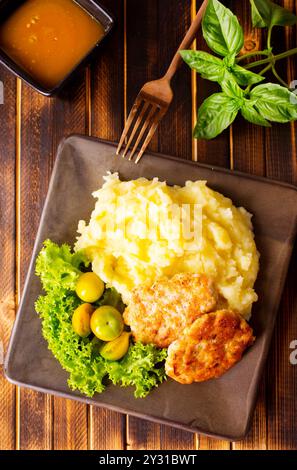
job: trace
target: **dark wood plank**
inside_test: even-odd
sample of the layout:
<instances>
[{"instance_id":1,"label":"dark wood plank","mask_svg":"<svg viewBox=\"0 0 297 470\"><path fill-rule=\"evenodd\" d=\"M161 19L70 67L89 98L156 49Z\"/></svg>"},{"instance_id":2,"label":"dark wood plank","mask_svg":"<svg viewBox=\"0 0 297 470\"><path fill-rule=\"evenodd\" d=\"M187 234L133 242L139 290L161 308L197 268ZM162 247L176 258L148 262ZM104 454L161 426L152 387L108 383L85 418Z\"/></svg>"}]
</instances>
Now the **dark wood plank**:
<instances>
[{"instance_id":1,"label":"dark wood plank","mask_svg":"<svg viewBox=\"0 0 297 470\"><path fill-rule=\"evenodd\" d=\"M108 410L101 409L97 407L91 407L90 422L89 421L90 443L90 448L94 450L121 450L125 448L126 422L125 415Z\"/></svg>"},{"instance_id":2,"label":"dark wood plank","mask_svg":"<svg viewBox=\"0 0 297 470\"><path fill-rule=\"evenodd\" d=\"M2 172L2 179L0 195L0 229L2 241L2 245L0 267L1 272L0 293L0 351L0 400L0 449L10 450L15 448L15 387L8 383L3 374L3 354L7 348L11 330L14 321L15 313L15 137L15 132L16 80L2 66L0 69L0 157Z\"/></svg>"},{"instance_id":3,"label":"dark wood plank","mask_svg":"<svg viewBox=\"0 0 297 470\"><path fill-rule=\"evenodd\" d=\"M229 131L227 130L215 139L210 141L202 140L195 140L197 158L198 162L228 168L230 165L230 150ZM220 91L219 85L203 79L199 76L197 76L197 91L195 99L197 110L206 98L212 94ZM197 36L197 40L196 49L206 51L211 53L203 37L201 29ZM202 3L197 1L197 8ZM183 125L182 120L181 121L181 125Z\"/></svg>"},{"instance_id":4,"label":"dark wood plank","mask_svg":"<svg viewBox=\"0 0 297 470\"><path fill-rule=\"evenodd\" d=\"M53 449L58 450L86 450L88 445L88 407L78 402L55 397L54 402L54 406L53 427L52 431L53 435Z\"/></svg>"},{"instance_id":5,"label":"dark wood plank","mask_svg":"<svg viewBox=\"0 0 297 470\"><path fill-rule=\"evenodd\" d=\"M159 78L164 74L190 23L191 17L191 1L177 1L173 3L169 0L165 0L161 2L144 0L141 5L141 12L136 19L135 12L139 10L139 3L135 0L130 0L127 4L127 106L129 111L140 89L146 81ZM166 154L170 154L184 158L191 159L192 148L191 129L191 73L184 65L173 80L174 100L167 114L162 121L150 147L153 150Z\"/></svg>"},{"instance_id":6,"label":"dark wood plank","mask_svg":"<svg viewBox=\"0 0 297 470\"><path fill-rule=\"evenodd\" d=\"M227 441L211 438L201 435L197 435L197 441L196 448L201 451L206 450L214 451L221 450L230 451L231 449L231 443Z\"/></svg>"},{"instance_id":7,"label":"dark wood plank","mask_svg":"<svg viewBox=\"0 0 297 470\"><path fill-rule=\"evenodd\" d=\"M170 426L158 425L151 422L142 420L129 416L128 419L128 425L127 448L131 450L174 450L178 449L181 450L194 449L195 443L194 434L185 432L171 427Z\"/></svg>"},{"instance_id":8,"label":"dark wood plank","mask_svg":"<svg viewBox=\"0 0 297 470\"><path fill-rule=\"evenodd\" d=\"M232 127L231 141L232 149L232 167L237 170L253 174L265 176L265 148L264 146L265 132L264 128L250 124L239 116ZM240 442L233 443L233 448L237 450L258 449L266 449L266 393L265 380L263 380L259 393L258 404L255 413L252 428L247 438ZM252 52L261 48L262 43L261 30L252 28L251 19L248 2L237 2L234 0L229 3L231 9L236 13L245 32L245 41L242 53Z\"/></svg>"},{"instance_id":9,"label":"dark wood plank","mask_svg":"<svg viewBox=\"0 0 297 470\"><path fill-rule=\"evenodd\" d=\"M116 2L111 0L105 0L101 2L111 13L116 19L115 29L107 40L91 69L91 112L90 133L94 136L112 141L118 141L122 131L124 123L124 0ZM93 449L123 449L125 445L125 439L126 419L124 415L114 412L96 407L91 407L90 412L90 447Z\"/></svg>"},{"instance_id":10,"label":"dark wood plank","mask_svg":"<svg viewBox=\"0 0 297 470\"><path fill-rule=\"evenodd\" d=\"M50 100L39 95L27 86L23 86L22 101L21 166L20 189L21 199L20 214L21 240L21 280L22 286L29 261L53 165L57 144L63 136L73 132L85 132L86 122L86 89L84 79L85 75L83 71L72 86L68 87L66 92L58 98ZM66 402L62 407L60 399L53 398L27 390L21 390L21 411L20 418L21 433L20 440L22 449L47 449L53 446L66 449L74 447L87 448L88 439L87 430L87 409L84 405ZM59 425L67 423L67 429ZM53 439L53 428L55 432Z\"/></svg>"},{"instance_id":11,"label":"dark wood plank","mask_svg":"<svg viewBox=\"0 0 297 470\"><path fill-rule=\"evenodd\" d=\"M265 173L265 160L264 137L264 127L253 125L249 123L239 116L233 126L232 138L233 154L233 163L234 169L263 176ZM228 3L232 10L238 17L241 24L244 29L245 37L244 47L242 51L243 54L253 52L261 49L262 43L262 39L261 30L252 28L249 2L237 2L233 0Z\"/></svg>"},{"instance_id":12,"label":"dark wood plank","mask_svg":"<svg viewBox=\"0 0 297 470\"><path fill-rule=\"evenodd\" d=\"M176 156L185 159L192 160L192 107L191 84L191 72L184 63L173 79L172 86L174 93L174 100L167 114L161 122L159 127L158 142L158 151L162 153ZM191 23L191 0L180 0L173 2L170 0L158 2L158 35L155 40L158 48L158 74L156 78L164 74Z\"/></svg>"},{"instance_id":13,"label":"dark wood plank","mask_svg":"<svg viewBox=\"0 0 297 470\"><path fill-rule=\"evenodd\" d=\"M266 133L266 158L267 176L272 178L297 184L296 157L296 133L292 131L293 124L274 124L272 129L268 129ZM284 28L275 28L272 38L272 41L275 46L275 53L280 52L292 47L296 47L296 27L285 30ZM292 80L296 78L296 59L291 59L276 63L276 67L279 73L285 81L289 84ZM276 2L292 10L296 9L297 4L295 0L285 0ZM277 80L272 75L273 81Z\"/></svg>"},{"instance_id":14,"label":"dark wood plank","mask_svg":"<svg viewBox=\"0 0 297 470\"><path fill-rule=\"evenodd\" d=\"M141 88L147 81L156 79L160 77L161 73L159 69L158 52L158 37L160 41L163 36L161 32L159 37L158 20L158 10L159 2L155 0L150 1L146 0L142 2L141 9L141 14L136 16L135 12L139 11L139 3L135 0L129 0L127 3L127 10L126 15L127 19L126 28L126 80L125 101L126 107L125 112L126 116L130 111L136 97ZM149 149L155 151L159 151L159 135L162 135L159 127L152 140Z\"/></svg>"},{"instance_id":15,"label":"dark wood plank","mask_svg":"<svg viewBox=\"0 0 297 470\"><path fill-rule=\"evenodd\" d=\"M156 0L150 1L146 0L141 3L141 13L139 9L139 3L135 0L128 0L127 5L127 104L129 111L140 89L146 81L159 78L165 72L191 21L191 4L190 0L172 2L168 0L160 2ZM185 158L191 159L192 151L191 128L191 72L184 66L173 81L173 86L175 97L170 109L161 124L150 146L152 150ZM194 447L194 435L185 432L173 430L166 426L161 426L132 417L128 417L128 430L127 441L129 449L146 449L171 448L182 449ZM136 11L139 13L136 20Z\"/></svg>"},{"instance_id":16,"label":"dark wood plank","mask_svg":"<svg viewBox=\"0 0 297 470\"><path fill-rule=\"evenodd\" d=\"M124 0L115 2L111 0L102 0L101 4L107 8L116 19L114 30L107 39L95 62L92 66L91 101L91 132L93 136L112 141L118 141L122 132L124 124Z\"/></svg>"},{"instance_id":17,"label":"dark wood plank","mask_svg":"<svg viewBox=\"0 0 297 470\"><path fill-rule=\"evenodd\" d=\"M290 364L289 357L292 350L290 347L291 342L297 339L296 311L297 307L296 281L297 271L297 247L295 247L281 306L277 320L274 337L272 343L269 359L267 375L267 384L269 392L267 396L268 416L267 436L268 448L275 450L297 450L297 417L296 402L297 390L296 365Z\"/></svg>"},{"instance_id":18,"label":"dark wood plank","mask_svg":"<svg viewBox=\"0 0 297 470\"><path fill-rule=\"evenodd\" d=\"M267 383L269 392L267 396L268 417L267 438L269 449L297 449L297 420L296 399L297 393L296 366L291 365L289 361L290 349L290 343L297 338L296 317L297 300L296 289L297 257L295 248L279 313L269 359L267 375ZM274 126L271 132L267 134L266 142L267 154L267 175L274 178L297 184L296 151L296 126L292 125ZM276 41L283 47L296 47L296 29L288 28L286 32L280 30ZM296 59L288 61L287 74L288 83L296 77ZM282 4L296 13L297 1L285 0ZM284 64L279 70L284 74L286 69Z\"/></svg>"},{"instance_id":19,"label":"dark wood plank","mask_svg":"<svg viewBox=\"0 0 297 470\"><path fill-rule=\"evenodd\" d=\"M49 175L48 162L52 157L51 152L46 144L43 133L50 132L48 124L51 120L51 113L52 107L49 100L38 95L26 86L22 86L21 103L21 142L17 144L21 146L20 177L17 190L20 198L18 210L20 237L18 250L18 266L20 270L20 288L23 289L24 282L31 255L42 207L46 193ZM20 449L50 449L52 444L52 435L51 431L52 421L52 400L49 396L29 390L21 389L20 396L21 403L20 414Z\"/></svg>"}]
</instances>

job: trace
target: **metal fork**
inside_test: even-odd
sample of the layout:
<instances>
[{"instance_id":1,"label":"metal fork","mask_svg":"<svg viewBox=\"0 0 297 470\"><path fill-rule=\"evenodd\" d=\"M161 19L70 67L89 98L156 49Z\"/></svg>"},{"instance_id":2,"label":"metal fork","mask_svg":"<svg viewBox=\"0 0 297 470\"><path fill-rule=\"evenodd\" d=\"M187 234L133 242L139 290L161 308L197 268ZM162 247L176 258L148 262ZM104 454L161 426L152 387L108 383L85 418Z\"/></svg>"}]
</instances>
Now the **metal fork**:
<instances>
[{"instance_id":1,"label":"metal fork","mask_svg":"<svg viewBox=\"0 0 297 470\"><path fill-rule=\"evenodd\" d=\"M141 143L140 150L136 158L135 163L139 162L151 140L161 120L166 113L173 99L173 92L171 86L171 81L182 61L179 51L190 47L194 40L201 23L204 12L207 6L208 0L204 0L199 10L186 35L174 57L166 73L161 79L152 81L145 84L139 93L130 112L116 152L119 155L125 141L127 141L122 157L126 157L130 147L133 144L132 150L129 157L131 161Z\"/></svg>"}]
</instances>

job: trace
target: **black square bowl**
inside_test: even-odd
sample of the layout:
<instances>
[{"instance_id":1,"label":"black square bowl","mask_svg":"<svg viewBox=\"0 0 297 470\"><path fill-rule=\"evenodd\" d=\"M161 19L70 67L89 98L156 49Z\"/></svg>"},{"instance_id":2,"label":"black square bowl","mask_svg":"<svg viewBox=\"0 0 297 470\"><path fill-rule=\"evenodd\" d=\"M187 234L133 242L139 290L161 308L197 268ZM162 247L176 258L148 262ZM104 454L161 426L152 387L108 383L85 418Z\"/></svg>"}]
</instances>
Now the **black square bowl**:
<instances>
[{"instance_id":1,"label":"black square bowl","mask_svg":"<svg viewBox=\"0 0 297 470\"><path fill-rule=\"evenodd\" d=\"M42 85L36 80L3 51L0 46L0 63L7 67L11 72L22 79L37 91L46 96L51 96L59 92L65 84L67 82L71 79L77 70L88 63L95 51L102 42L113 27L114 21L110 14L95 0L75 0L73 1L79 5L93 17L103 26L105 34L71 71L64 77L64 79L53 88L47 88ZM0 0L0 24L4 21L22 4L27 0Z\"/></svg>"}]
</instances>

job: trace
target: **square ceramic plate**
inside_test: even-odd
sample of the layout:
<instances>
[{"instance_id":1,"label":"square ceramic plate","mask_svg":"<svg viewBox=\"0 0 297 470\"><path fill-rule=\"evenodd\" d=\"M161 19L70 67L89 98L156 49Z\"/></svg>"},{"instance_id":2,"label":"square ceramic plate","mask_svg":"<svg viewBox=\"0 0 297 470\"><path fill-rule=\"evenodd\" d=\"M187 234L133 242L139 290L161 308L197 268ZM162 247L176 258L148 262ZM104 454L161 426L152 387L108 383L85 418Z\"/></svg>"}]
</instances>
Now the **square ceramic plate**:
<instances>
[{"instance_id":1,"label":"square ceramic plate","mask_svg":"<svg viewBox=\"0 0 297 470\"><path fill-rule=\"evenodd\" d=\"M297 192L295 187L226 170L157 155L146 155L138 166L115 156L115 147L110 144L80 136L71 136L61 143L39 229L23 296L14 328L5 365L6 376L13 383L40 391L74 399L189 430L229 440L239 440L245 436L249 428L256 400L258 386L267 355L294 240L297 220ZM104 393L89 399L70 390L67 385L68 374L64 372L47 347L41 333L41 322L34 309L34 303L41 291L39 279L34 275L35 257L47 237L59 243L65 242L74 243L78 220L89 218L95 202L90 194L103 184L103 176L109 171L118 171L123 180L133 179L143 176L149 178L157 176L171 184L184 184L186 180L206 179L210 187L231 198L235 205L244 207L254 214L254 225L257 245L261 255L261 269L256 287L260 299L253 309L252 323L257 337L255 344L247 352L239 363L219 379L191 385L182 385L169 379L145 399L135 399L131 390L110 385Z\"/></svg>"}]
</instances>

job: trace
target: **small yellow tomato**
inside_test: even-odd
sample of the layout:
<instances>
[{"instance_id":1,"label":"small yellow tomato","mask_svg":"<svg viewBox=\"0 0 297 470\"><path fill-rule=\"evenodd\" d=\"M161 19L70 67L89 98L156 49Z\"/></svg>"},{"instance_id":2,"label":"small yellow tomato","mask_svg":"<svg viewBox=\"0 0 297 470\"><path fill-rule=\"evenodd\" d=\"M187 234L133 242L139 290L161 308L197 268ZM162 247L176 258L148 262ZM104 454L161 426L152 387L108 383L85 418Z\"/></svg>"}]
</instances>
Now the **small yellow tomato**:
<instances>
[{"instance_id":1,"label":"small yellow tomato","mask_svg":"<svg viewBox=\"0 0 297 470\"><path fill-rule=\"evenodd\" d=\"M72 319L72 326L75 333L82 337L86 337L90 335L91 331L90 322L91 316L94 311L94 309L91 304L85 303L81 305L74 311Z\"/></svg>"},{"instance_id":2,"label":"small yellow tomato","mask_svg":"<svg viewBox=\"0 0 297 470\"><path fill-rule=\"evenodd\" d=\"M97 301L102 295L104 291L105 287L103 282L94 272L88 272L81 275L78 280L76 287L76 292L79 298L85 302L92 303Z\"/></svg>"},{"instance_id":3,"label":"small yellow tomato","mask_svg":"<svg viewBox=\"0 0 297 470\"><path fill-rule=\"evenodd\" d=\"M124 324L122 316L118 310L111 306L102 306L95 310L95 311L92 315L90 324L92 331L96 337L104 341L111 341L115 339L120 336L124 328Z\"/></svg>"},{"instance_id":4,"label":"small yellow tomato","mask_svg":"<svg viewBox=\"0 0 297 470\"><path fill-rule=\"evenodd\" d=\"M115 361L122 359L127 353L129 348L130 341L130 337L131 333L127 332L123 332L119 337L114 340L104 344L101 348L100 351L101 356L106 360Z\"/></svg>"}]
</instances>

